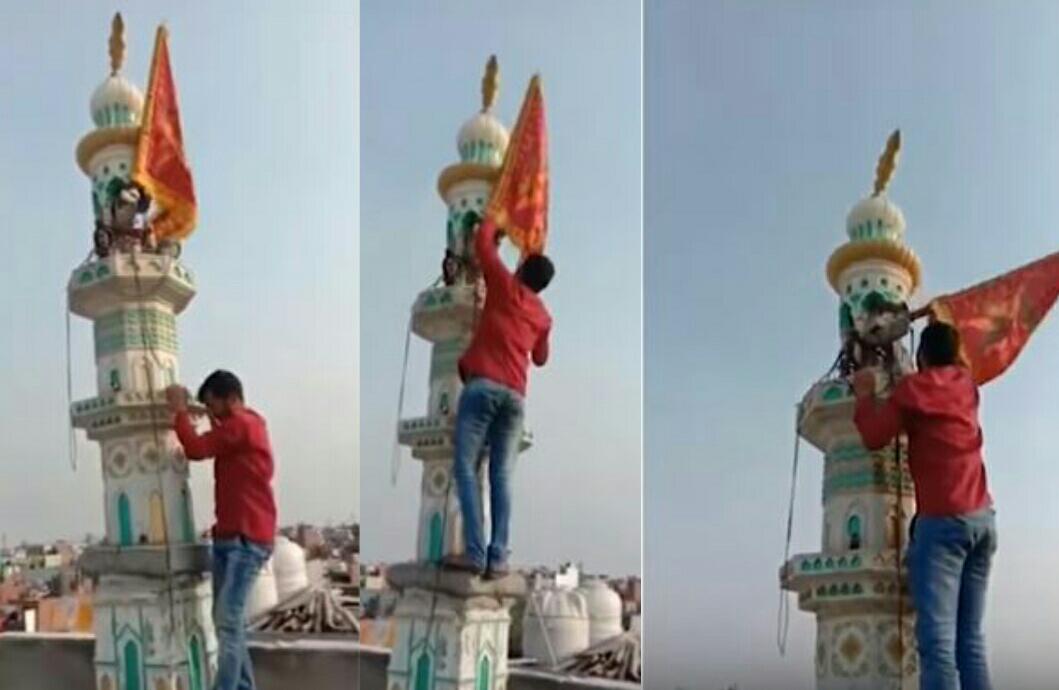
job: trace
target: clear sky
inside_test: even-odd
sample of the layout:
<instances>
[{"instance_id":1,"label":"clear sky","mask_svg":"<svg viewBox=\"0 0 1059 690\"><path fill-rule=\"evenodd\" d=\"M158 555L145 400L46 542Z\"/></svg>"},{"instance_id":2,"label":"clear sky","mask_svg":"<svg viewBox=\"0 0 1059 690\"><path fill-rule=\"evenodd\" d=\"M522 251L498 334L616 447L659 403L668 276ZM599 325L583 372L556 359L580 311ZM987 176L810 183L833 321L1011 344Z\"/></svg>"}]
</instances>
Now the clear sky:
<instances>
[{"instance_id":1,"label":"clear sky","mask_svg":"<svg viewBox=\"0 0 1059 690\"><path fill-rule=\"evenodd\" d=\"M535 435L535 446L520 459L514 478L512 549L515 562L555 564L562 560L583 560L587 569L631 574L640 570L641 251L640 206L640 6L636 1L431 3L373 0L362 5L362 295L363 543L364 560L401 560L413 557L421 467L405 453L396 487L389 483L404 339L410 308L418 292L438 277L445 244L446 208L435 190L438 173L458 158L455 141L459 126L480 108L480 81L488 54L497 53L502 76L497 115L512 127L528 81L536 70L542 74L550 135L551 201L549 252L557 264L557 278L544 294L555 321L550 364L531 373L526 422ZM413 347L407 382L406 415L422 413L427 397L429 347L421 340Z\"/></svg>"},{"instance_id":2,"label":"clear sky","mask_svg":"<svg viewBox=\"0 0 1059 690\"><path fill-rule=\"evenodd\" d=\"M5 39L0 44L0 221L4 229L6 261L0 279L0 361L6 362L0 404L0 524L10 543L103 533L102 485L97 446L81 439L80 468L74 473L68 463L64 320L66 282L70 272L91 249L92 217L89 183L74 163L74 145L92 126L87 106L92 92L108 73L107 39L114 10L124 11L128 47L125 74L145 89L156 25L166 20L185 136L200 206L199 228L186 245L183 258L196 275L200 293L179 321L183 376L194 389L214 367L230 368L243 378L249 402L268 418L277 462L276 488L281 522L343 520L357 515L358 330L356 128L357 45L354 3L343 0L300 5L282 2L173 3L140 1L127 8L110 2L4 2L0 10ZM96 393L90 324L75 318L72 347L75 399ZM205 464L192 469L198 522L205 526L212 521L212 468Z\"/></svg>"},{"instance_id":3,"label":"clear sky","mask_svg":"<svg viewBox=\"0 0 1059 690\"><path fill-rule=\"evenodd\" d=\"M741 690L812 689L813 617L794 610L786 659L775 651L777 576L782 557L792 449L794 405L837 352L837 301L822 275L827 256L843 239L848 208L870 191L877 158L891 129L901 126L905 148L889 194L907 215L909 240L924 261L926 297L966 286L1055 251L1059 196L1059 6L1046 3L863 3L711 2L671 0L647 2L645 49L645 394L645 671L654 689L720 690L735 682ZM982 392L987 462L1001 533L987 626L997 687L1049 687L1059 674L1054 642L1059 635L1059 590L1054 575L1059 564L1058 447L1053 414L1059 405L1059 313L1051 314L1012 371ZM802 456L793 549L814 552L820 545L821 456L807 447Z\"/></svg>"}]
</instances>

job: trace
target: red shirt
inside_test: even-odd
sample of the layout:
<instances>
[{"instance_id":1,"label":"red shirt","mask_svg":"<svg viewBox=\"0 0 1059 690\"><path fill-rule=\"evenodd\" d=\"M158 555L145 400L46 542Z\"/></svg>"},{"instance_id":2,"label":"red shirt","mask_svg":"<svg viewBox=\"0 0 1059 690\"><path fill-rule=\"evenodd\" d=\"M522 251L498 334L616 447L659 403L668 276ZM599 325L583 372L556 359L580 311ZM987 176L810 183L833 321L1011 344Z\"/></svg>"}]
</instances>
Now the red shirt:
<instances>
[{"instance_id":1,"label":"red shirt","mask_svg":"<svg viewBox=\"0 0 1059 690\"><path fill-rule=\"evenodd\" d=\"M251 541L269 545L273 543L277 525L277 513L271 485L274 469L272 452L265 420L251 409L241 408L223 420L218 420L209 432L199 436L186 412L176 414L175 431L188 459L193 461L214 457L215 524L212 532L215 538L231 538L242 536Z\"/></svg>"},{"instance_id":2,"label":"red shirt","mask_svg":"<svg viewBox=\"0 0 1059 690\"><path fill-rule=\"evenodd\" d=\"M540 297L506 269L499 256L496 238L497 230L492 220L486 219L479 228L475 242L475 251L486 285L486 300L470 345L459 361L459 371L463 380L478 376L494 381L525 395L530 354L536 366L543 366L548 359L551 319Z\"/></svg>"},{"instance_id":3,"label":"red shirt","mask_svg":"<svg viewBox=\"0 0 1059 690\"><path fill-rule=\"evenodd\" d=\"M881 449L903 431L908 436L908 463L915 487L917 512L926 516L947 517L970 513L991 505L982 455L983 437L978 418L979 393L970 373L964 367L950 366L926 369L903 378L885 404L877 404L873 396L858 398L854 420L865 446L871 450Z\"/></svg>"}]
</instances>

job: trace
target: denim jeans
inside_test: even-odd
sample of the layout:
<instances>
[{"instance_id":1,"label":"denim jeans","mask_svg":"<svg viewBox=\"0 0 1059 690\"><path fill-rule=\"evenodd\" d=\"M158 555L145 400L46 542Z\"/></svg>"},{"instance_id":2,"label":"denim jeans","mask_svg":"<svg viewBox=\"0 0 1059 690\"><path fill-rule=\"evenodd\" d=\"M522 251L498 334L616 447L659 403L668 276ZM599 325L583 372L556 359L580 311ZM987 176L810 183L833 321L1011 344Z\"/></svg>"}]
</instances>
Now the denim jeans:
<instances>
[{"instance_id":1,"label":"denim jeans","mask_svg":"<svg viewBox=\"0 0 1059 690\"><path fill-rule=\"evenodd\" d=\"M992 559L997 547L995 513L991 507L970 514L945 518L918 516L914 519L907 560L910 588L916 611L916 633L920 663L920 690L991 690L983 629L987 585Z\"/></svg>"},{"instance_id":2,"label":"denim jeans","mask_svg":"<svg viewBox=\"0 0 1059 690\"><path fill-rule=\"evenodd\" d=\"M482 569L488 566L502 566L506 564L510 510L510 495L509 474L516 455L523 425L523 399L517 392L485 378L472 378L464 387L460 397L456 425L453 475L462 512L467 557ZM477 461L487 444L489 451L489 471L491 522L490 542L487 550L484 543L482 510L477 477Z\"/></svg>"},{"instance_id":3,"label":"denim jeans","mask_svg":"<svg viewBox=\"0 0 1059 690\"><path fill-rule=\"evenodd\" d=\"M246 630L245 611L247 598L259 572L270 556L271 547L241 538L214 540L212 551L213 616L218 640L218 666L213 686L214 690L255 690L251 661L246 642Z\"/></svg>"}]
</instances>

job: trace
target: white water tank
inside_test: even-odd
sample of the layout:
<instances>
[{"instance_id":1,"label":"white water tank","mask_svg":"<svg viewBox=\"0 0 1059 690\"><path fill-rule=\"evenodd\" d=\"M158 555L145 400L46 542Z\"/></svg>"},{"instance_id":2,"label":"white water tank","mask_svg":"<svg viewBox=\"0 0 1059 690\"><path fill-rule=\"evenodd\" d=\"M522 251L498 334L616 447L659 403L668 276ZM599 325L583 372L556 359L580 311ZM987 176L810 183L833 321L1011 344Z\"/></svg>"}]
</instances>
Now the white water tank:
<instances>
[{"instance_id":1,"label":"white water tank","mask_svg":"<svg viewBox=\"0 0 1059 690\"><path fill-rule=\"evenodd\" d=\"M258 616L270 610L278 604L278 596L272 561L270 558L263 566L256 579L247 599L245 616L248 621L254 620Z\"/></svg>"},{"instance_id":2,"label":"white water tank","mask_svg":"<svg viewBox=\"0 0 1059 690\"><path fill-rule=\"evenodd\" d=\"M586 580L577 590L586 599L590 631L590 645L594 646L600 642L610 639L624 632L622 622L623 605L620 597L604 580L597 578L592 578Z\"/></svg>"},{"instance_id":3,"label":"white water tank","mask_svg":"<svg viewBox=\"0 0 1059 690\"><path fill-rule=\"evenodd\" d=\"M590 626L587 602L582 594L574 590L553 588L532 591L527 602L523 621L522 644L524 656L536 659L543 665L551 666L553 661L561 662L590 647Z\"/></svg>"},{"instance_id":4,"label":"white water tank","mask_svg":"<svg viewBox=\"0 0 1059 690\"><path fill-rule=\"evenodd\" d=\"M305 589L309 583L305 556L302 548L285 537L277 536L275 543L272 559L278 597L281 603L291 596Z\"/></svg>"}]
</instances>

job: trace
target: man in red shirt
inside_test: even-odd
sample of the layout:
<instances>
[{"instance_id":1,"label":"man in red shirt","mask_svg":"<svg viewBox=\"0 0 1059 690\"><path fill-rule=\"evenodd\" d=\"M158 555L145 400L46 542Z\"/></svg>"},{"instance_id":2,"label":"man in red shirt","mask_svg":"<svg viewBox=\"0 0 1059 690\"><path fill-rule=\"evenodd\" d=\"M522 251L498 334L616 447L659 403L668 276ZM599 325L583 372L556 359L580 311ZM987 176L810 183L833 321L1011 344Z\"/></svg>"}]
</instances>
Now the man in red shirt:
<instances>
[{"instance_id":1,"label":"man in red shirt","mask_svg":"<svg viewBox=\"0 0 1059 690\"><path fill-rule=\"evenodd\" d=\"M876 383L874 371L862 370L853 377L856 400L855 423L867 449L880 450L904 432L908 440L908 463L915 487L917 511L912 523L908 557L909 582L916 611L916 631L920 661L920 687L924 690L987 690L991 689L982 627L989 573L997 544L995 520L982 457L983 438L978 418L979 393L969 371L958 364L959 333L948 324L933 322L924 330L917 357L918 372L902 378L888 399L880 405L875 399Z\"/></svg>"},{"instance_id":2,"label":"man in red shirt","mask_svg":"<svg viewBox=\"0 0 1059 690\"><path fill-rule=\"evenodd\" d=\"M463 517L466 551L464 556L445 559L447 566L499 578L508 572L507 549L510 508L509 473L522 435L523 407L530 357L536 366L543 366L548 359L551 318L538 294L548 286L555 272L551 261L541 253L527 256L513 275L503 264L498 253L498 229L489 217L479 227L475 241L475 251L486 286L486 300L470 345L458 363L464 385L457 410L453 474ZM489 472L491 519L490 544L484 544L482 511L475 465L485 446L489 447Z\"/></svg>"},{"instance_id":3,"label":"man in red shirt","mask_svg":"<svg viewBox=\"0 0 1059 690\"><path fill-rule=\"evenodd\" d=\"M214 457L215 503L216 520L213 530L212 564L213 612L219 647L214 690L251 690L255 687L250 656L246 645L245 624L246 600L259 571L271 555L277 523L276 510L271 484L274 468L270 441L264 418L244 405L242 384L235 375L226 371L215 371L202 384L196 397L207 408L212 428L202 436L197 432L189 415L187 389L172 385L167 391L167 398L173 414L176 434L189 461Z\"/></svg>"}]
</instances>

